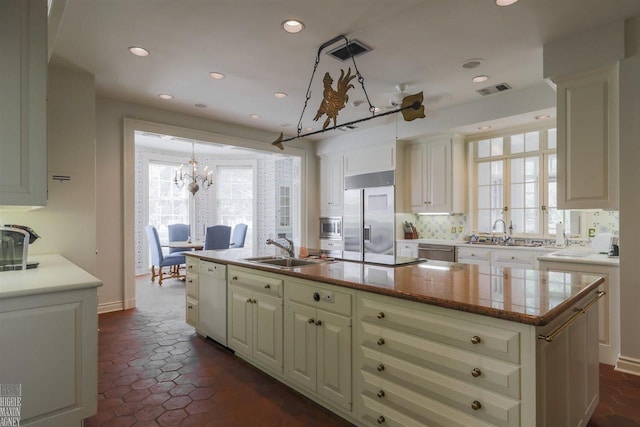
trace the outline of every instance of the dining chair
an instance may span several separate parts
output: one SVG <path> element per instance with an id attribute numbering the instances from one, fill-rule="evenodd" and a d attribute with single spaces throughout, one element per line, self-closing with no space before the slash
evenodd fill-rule
<path id="1" fill-rule="evenodd" d="M 159 235 L 156 228 L 150 224 L 145 227 L 152 260 L 151 270 L 152 274 L 151 281 L 154 282 L 157 275 L 159 279 L 158 285 L 162 285 L 164 278 L 163 267 L 167 267 L 178 266 L 186 263 L 185 255 L 176 253 L 170 254 L 165 256 L 162 251 Z M 175 269 L 170 271 L 170 277 L 179 277 L 179 270 Z"/>
<path id="2" fill-rule="evenodd" d="M 182 241 L 188 241 L 190 234 L 190 226 L 187 224 L 181 224 L 172 224 L 168 225 L 168 236 L 169 242 Z M 169 248 L 169 253 L 177 252 L 181 252 L 186 249 L 180 248 Z"/>
<path id="3" fill-rule="evenodd" d="M 235 225 L 233 229 L 230 245 L 230 248 L 243 248 L 244 246 L 246 236 L 248 227 L 246 224 L 241 223 Z"/>
<path id="4" fill-rule="evenodd" d="M 213 226 L 207 227 L 205 235 L 204 246 L 204 250 L 223 249 L 229 249 L 230 242 L 231 228 L 230 226 L 220 225 Z"/>

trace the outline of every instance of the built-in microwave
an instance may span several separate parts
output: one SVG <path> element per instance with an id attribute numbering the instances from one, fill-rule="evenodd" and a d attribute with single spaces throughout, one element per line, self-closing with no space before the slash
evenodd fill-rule
<path id="1" fill-rule="evenodd" d="M 321 239 L 342 240 L 342 217 L 320 217 L 320 225 L 319 236 Z"/>

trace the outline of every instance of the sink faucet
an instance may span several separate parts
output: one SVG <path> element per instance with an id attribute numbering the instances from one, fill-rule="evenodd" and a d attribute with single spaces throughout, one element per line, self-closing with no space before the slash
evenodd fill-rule
<path id="1" fill-rule="evenodd" d="M 287 252 L 289 256 L 291 258 L 295 257 L 294 246 L 294 244 L 292 240 L 286 238 L 282 238 L 288 242 L 288 247 L 273 240 L 269 238 L 266 242 L 267 245 L 273 245 Z"/>
<path id="2" fill-rule="evenodd" d="M 503 219 L 498 219 L 494 222 L 493 226 L 493 230 L 496 230 L 496 225 L 500 222 L 502 223 L 503 227 L 503 232 L 502 243 L 507 244 L 511 238 L 510 233 L 510 229 L 511 231 L 512 227 L 507 228 L 506 223 Z"/>

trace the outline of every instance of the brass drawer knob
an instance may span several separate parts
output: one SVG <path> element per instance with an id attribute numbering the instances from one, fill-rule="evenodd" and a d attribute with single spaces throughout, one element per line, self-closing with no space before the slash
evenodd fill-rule
<path id="1" fill-rule="evenodd" d="M 380 425 L 381 424 L 385 422 L 385 417 L 381 415 L 381 416 L 378 417 L 377 421 Z"/>
<path id="2" fill-rule="evenodd" d="M 318 326 L 321 326 L 322 325 L 322 321 L 321 320 L 318 320 L 314 323 Z"/>
<path id="3" fill-rule="evenodd" d="M 476 411 L 480 409 L 482 406 L 480 402 L 476 400 L 474 400 L 471 405 L 471 408 Z"/>
<path id="4" fill-rule="evenodd" d="M 377 367 L 378 372 L 381 372 L 385 370 L 385 368 L 384 364 L 379 364 Z"/>
<path id="5" fill-rule="evenodd" d="M 384 397 L 385 395 L 385 394 L 384 390 L 379 390 L 378 394 L 377 392 L 377 397 L 380 398 Z"/>
<path id="6" fill-rule="evenodd" d="M 270 284 L 265 284 L 264 288 L 266 289 L 270 289 L 271 288 Z"/>
<path id="7" fill-rule="evenodd" d="M 379 319 L 383 319 L 385 317 L 385 313 L 383 312 L 379 312 L 376 317 Z"/>
<path id="8" fill-rule="evenodd" d="M 381 346 L 385 344 L 385 340 L 382 338 L 381 338 L 377 340 L 377 345 Z"/>
<path id="9" fill-rule="evenodd" d="M 474 377 L 479 377 L 481 374 L 481 370 L 477 368 L 473 368 L 471 372 L 471 375 Z"/>
<path id="10" fill-rule="evenodd" d="M 315 324 L 315 319 L 311 318 L 308 320 L 309 325 L 310 324 Z"/>
<path id="11" fill-rule="evenodd" d="M 250 303 L 252 303 L 252 299 L 250 298 L 245 302 Z"/>
<path id="12" fill-rule="evenodd" d="M 237 276 L 233 276 L 232 279 L 232 281 L 237 281 L 238 279 L 238 277 Z"/>
<path id="13" fill-rule="evenodd" d="M 471 341 L 472 344 L 477 344 L 481 342 L 481 338 L 478 336 L 473 336 L 470 341 Z"/>

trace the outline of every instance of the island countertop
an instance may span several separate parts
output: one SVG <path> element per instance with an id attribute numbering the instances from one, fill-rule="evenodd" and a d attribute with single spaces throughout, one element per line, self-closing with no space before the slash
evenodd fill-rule
<path id="1" fill-rule="evenodd" d="M 38 267 L 33 269 L 0 272 L 0 299 L 57 292 L 96 287 L 102 286 L 102 282 L 98 279 L 60 255 L 53 254 L 34 256 L 34 260 L 40 263 Z"/>
<path id="2" fill-rule="evenodd" d="M 396 266 L 387 266 L 348 261 L 337 261 L 284 269 L 243 260 L 252 255 L 246 251 L 232 249 L 189 252 L 185 255 L 215 262 L 251 268 L 258 270 L 337 285 L 419 302 L 536 326 L 546 325 L 602 283 L 604 279 L 599 276 L 575 273 L 553 272 L 452 263 L 440 261 L 428 261 L 416 264 Z"/>

